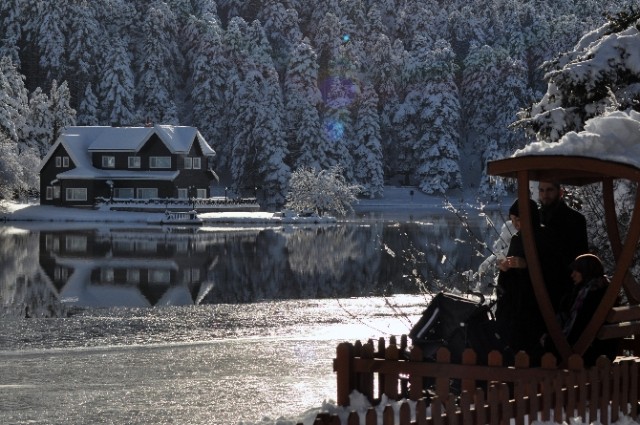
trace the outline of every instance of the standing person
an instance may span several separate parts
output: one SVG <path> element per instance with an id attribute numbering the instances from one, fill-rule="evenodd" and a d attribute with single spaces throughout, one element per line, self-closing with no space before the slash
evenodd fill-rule
<path id="1" fill-rule="evenodd" d="M 562 246 L 562 253 L 567 266 L 578 256 L 589 252 L 586 221 L 585 217 L 579 212 L 566 204 L 563 199 L 564 191 L 558 182 L 540 181 L 538 186 L 538 190 L 540 206 L 540 220 L 543 225 L 555 234 Z"/>
<path id="2" fill-rule="evenodd" d="M 506 258 L 498 262 L 499 273 L 498 278 L 498 289 L 499 295 L 496 305 L 495 315 L 498 332 L 509 348 L 510 353 L 514 354 L 518 351 L 523 350 L 531 354 L 532 350 L 538 347 L 540 338 L 547 330 L 539 310 L 529 273 L 522 236 L 520 231 L 521 227 L 518 200 L 508 209 L 510 219 L 517 232 L 512 236 Z M 559 303 L 559 297 L 566 294 L 566 290 L 557 282 L 557 277 L 561 275 L 562 268 L 567 266 L 562 264 L 553 235 L 541 226 L 537 205 L 534 200 L 529 200 L 531 213 L 532 227 L 546 288 L 553 303 Z"/>

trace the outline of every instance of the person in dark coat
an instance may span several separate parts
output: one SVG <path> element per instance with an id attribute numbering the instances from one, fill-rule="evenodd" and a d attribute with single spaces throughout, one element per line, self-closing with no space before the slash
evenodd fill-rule
<path id="1" fill-rule="evenodd" d="M 551 232 L 555 234 L 562 246 L 562 252 L 564 260 L 567 266 L 578 256 L 589 252 L 586 219 L 581 213 L 567 205 L 563 199 L 564 192 L 560 184 L 556 182 L 549 182 L 541 181 L 538 185 L 540 208 L 540 222 Z"/>
<path id="2" fill-rule="evenodd" d="M 541 315 L 530 278 L 522 237 L 520 230 L 519 205 L 516 199 L 509 211 L 509 216 L 517 232 L 512 236 L 506 258 L 499 262 L 498 289 L 499 296 L 496 305 L 495 316 L 499 334 L 508 346 L 508 351 L 514 354 L 518 351 L 523 350 L 529 353 L 538 352 L 540 338 L 547 330 Z M 541 226 L 537 205 L 534 201 L 530 200 L 530 207 L 533 230 L 539 259 L 545 284 L 553 306 L 559 305 L 561 297 L 567 294 L 568 288 L 558 278 L 562 273 L 563 265 L 560 259 L 557 242 L 551 233 Z"/>
<path id="3" fill-rule="evenodd" d="M 561 322 L 563 331 L 570 345 L 575 344 L 592 318 L 604 295 L 609 284 L 609 279 L 605 275 L 603 266 L 599 258 L 592 254 L 584 254 L 577 257 L 570 267 L 571 275 L 574 285 L 573 289 L 563 303 L 563 310 L 561 314 Z M 600 355 L 605 355 L 611 360 L 615 359 L 617 348 L 616 340 L 601 340 L 595 339 L 583 356 L 585 366 L 593 366 Z"/>

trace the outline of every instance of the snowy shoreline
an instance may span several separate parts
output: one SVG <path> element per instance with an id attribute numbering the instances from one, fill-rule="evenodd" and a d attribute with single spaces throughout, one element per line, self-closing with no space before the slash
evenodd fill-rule
<path id="1" fill-rule="evenodd" d="M 0 223 L 19 222 L 42 222 L 115 223 L 144 224 L 157 221 L 164 216 L 164 212 L 134 212 L 97 210 L 32 204 L 23 204 L 0 201 Z M 447 200 L 457 207 L 478 209 L 479 205 L 471 195 L 459 195 L 449 200 L 445 197 L 427 195 L 412 187 L 403 187 L 387 186 L 385 190 L 385 197 L 380 199 L 362 199 L 353 207 L 356 214 L 379 213 L 389 213 L 400 216 L 409 216 L 414 213 L 438 213 L 445 210 Z M 254 212 L 245 212 L 230 211 L 226 212 L 198 213 L 204 224 L 293 224 L 297 223 L 306 224 L 313 222 L 317 224 L 324 224 L 336 221 L 322 217 L 316 220 L 288 220 L 273 216 L 273 212 L 260 211 Z M 483 206 L 492 209 L 501 207 L 499 205 Z"/>

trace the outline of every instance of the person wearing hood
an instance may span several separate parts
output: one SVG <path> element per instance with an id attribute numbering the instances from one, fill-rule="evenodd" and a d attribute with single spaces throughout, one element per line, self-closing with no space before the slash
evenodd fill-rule
<path id="1" fill-rule="evenodd" d="M 561 314 L 561 320 L 563 331 L 570 345 L 575 344 L 588 324 L 600 303 L 609 285 L 609 280 L 605 273 L 601 260 L 596 255 L 590 254 L 578 255 L 570 266 L 571 276 L 574 286 L 572 291 L 563 302 L 563 310 Z M 617 347 L 615 341 L 600 340 L 596 339 L 583 355 L 585 366 L 592 366 L 600 355 L 606 355 L 611 361 L 615 358 Z"/>

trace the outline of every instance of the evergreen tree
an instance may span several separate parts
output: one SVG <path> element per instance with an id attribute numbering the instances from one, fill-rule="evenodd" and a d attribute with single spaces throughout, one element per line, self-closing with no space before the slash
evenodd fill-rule
<path id="1" fill-rule="evenodd" d="M 358 104 L 358 110 L 355 125 L 355 143 L 356 147 L 353 153 L 355 182 L 362 187 L 362 194 L 371 198 L 382 197 L 384 182 L 382 166 L 383 162 L 380 138 L 380 128 L 377 107 L 378 99 L 371 83 L 365 83 Z"/>
<path id="2" fill-rule="evenodd" d="M 289 56 L 293 47 L 302 40 L 303 37 L 299 27 L 297 12 L 292 9 L 288 9 L 280 2 L 276 0 L 267 0 L 260 10 L 257 17 L 262 24 L 263 28 L 272 48 L 274 64 L 279 71 L 283 69 L 289 60 Z"/>
<path id="3" fill-rule="evenodd" d="M 131 59 L 127 49 L 126 39 L 115 37 L 111 39 L 105 55 L 98 88 L 98 97 L 100 106 L 99 121 L 111 125 L 131 125 L 139 121 L 135 116 L 134 95 L 134 76 L 131 66 Z"/>
<path id="4" fill-rule="evenodd" d="M 288 162 L 294 169 L 305 167 L 319 169 L 328 168 L 326 140 L 323 136 L 318 109 L 322 101 L 320 92 L 317 86 L 317 75 L 318 71 L 317 56 L 306 38 L 295 46 L 291 54 L 284 81 L 285 115 L 284 119 L 286 134 L 287 144 L 290 155 Z"/>
<path id="5" fill-rule="evenodd" d="M 48 151 L 52 139 L 51 130 L 53 127 L 53 119 L 51 109 L 51 103 L 48 96 L 38 87 L 29 95 L 29 113 L 26 122 L 24 140 L 24 149 L 32 149 L 38 152 L 40 157 L 44 157 Z"/>
<path id="6" fill-rule="evenodd" d="M 244 74 L 251 68 L 247 55 L 249 49 L 246 35 L 248 31 L 246 22 L 241 18 L 232 18 L 223 37 L 224 58 L 227 68 L 223 75 L 225 76 L 224 90 L 225 108 L 222 116 L 217 119 L 220 123 L 220 140 L 216 150 L 217 154 L 217 164 L 220 170 L 231 170 L 231 163 L 233 147 L 233 141 L 238 131 L 244 131 L 243 127 L 236 129 L 238 122 L 238 116 L 241 112 L 241 98 L 239 92 L 243 84 Z"/>
<path id="7" fill-rule="evenodd" d="M 181 84 L 181 71 L 184 62 L 182 54 L 176 42 L 178 29 L 176 18 L 172 11 L 167 4 L 161 1 L 155 1 L 149 7 L 144 16 L 142 24 L 142 44 L 138 56 L 138 74 L 139 80 L 136 86 L 136 95 L 142 116 L 147 120 L 155 123 L 170 124 L 179 124 L 178 107 L 176 103 L 178 85 Z"/>
<path id="8" fill-rule="evenodd" d="M 5 0 L 0 3 L 0 58 L 5 57 L 9 57 L 13 63 L 19 66 L 20 62 L 20 42 L 22 35 L 22 18 L 24 15 L 24 2 L 20 0 Z"/>
<path id="9" fill-rule="evenodd" d="M 472 44 L 464 64 L 462 91 L 462 107 L 464 119 L 463 129 L 468 138 L 476 142 L 466 144 L 467 154 L 471 156 L 475 152 L 489 148 L 494 151 L 489 155 L 483 153 L 481 158 L 486 158 L 492 155 L 499 157 L 509 156 L 514 150 L 523 146 L 525 136 L 522 130 L 514 131 L 508 127 L 516 117 L 515 113 L 521 105 L 531 101 L 532 97 L 527 87 L 527 71 L 523 63 L 512 59 L 506 50 L 499 47 L 479 46 Z M 472 169 L 466 170 L 473 182 L 480 175 L 480 186 L 488 185 L 490 179 L 486 174 L 484 160 L 470 162 Z M 482 193 L 496 196 L 492 191 L 482 188 Z"/>
<path id="10" fill-rule="evenodd" d="M 92 83 L 97 75 L 97 66 L 101 57 L 101 53 L 104 49 L 104 27 L 95 19 L 94 10 L 86 0 L 79 0 L 71 5 L 70 13 L 73 18 L 69 21 L 68 52 L 68 67 L 65 78 L 68 83 L 73 104 L 79 105 L 82 101 L 88 85 Z"/>
<path id="11" fill-rule="evenodd" d="M 444 193 L 450 189 L 461 187 L 462 183 L 459 165 L 458 134 L 460 111 L 456 85 L 454 80 L 456 68 L 454 61 L 454 55 L 448 43 L 440 39 L 435 45 L 427 63 L 427 72 L 430 78 L 423 89 L 421 96 L 422 100 L 419 111 L 421 122 L 420 138 L 413 145 L 414 154 L 419 164 L 416 171 L 420 189 L 427 194 Z"/>
<path id="12" fill-rule="evenodd" d="M 208 13 L 201 19 L 190 17 L 185 28 L 185 43 L 191 47 L 186 56 L 190 75 L 189 81 L 190 93 L 190 100 L 193 108 L 192 119 L 193 123 L 210 143 L 217 143 L 223 140 L 224 128 L 222 120 L 224 116 L 226 105 L 224 93 L 225 89 L 225 79 L 227 71 L 227 66 L 224 62 L 221 29 L 215 15 Z"/>
<path id="13" fill-rule="evenodd" d="M 68 0 L 60 0 L 49 2 L 38 2 L 28 3 L 26 12 L 28 17 L 25 26 L 28 38 L 34 41 L 39 55 L 39 65 L 49 80 L 60 79 L 65 75 L 67 66 L 66 59 L 68 24 L 67 13 L 71 6 Z"/>
<path id="14" fill-rule="evenodd" d="M 97 116 L 98 116 L 98 98 L 94 95 L 91 84 L 87 84 L 84 95 L 78 109 L 77 121 L 78 125 L 95 126 L 99 124 Z"/>
<path id="15" fill-rule="evenodd" d="M 51 121 L 50 136 L 48 142 L 47 150 L 57 139 L 63 131 L 65 127 L 75 125 L 76 121 L 76 112 L 70 105 L 70 92 L 66 81 L 58 85 L 57 81 L 54 79 L 50 92 L 49 99 L 49 103 L 51 115 Z"/>
<path id="16" fill-rule="evenodd" d="M 287 151 L 282 124 L 283 104 L 277 74 L 273 64 L 263 50 L 255 49 L 247 59 L 250 67 L 246 71 L 244 78 L 239 87 L 233 109 L 236 117 L 233 124 L 236 134 L 233 140 L 231 171 L 236 186 L 240 189 L 262 188 L 269 203 L 280 206 L 284 203 L 290 171 L 285 162 Z M 254 28 L 253 36 L 262 38 L 265 36 Z M 267 46 L 264 42 L 257 41 L 253 46 Z"/>
<path id="17" fill-rule="evenodd" d="M 24 84 L 24 76 L 19 73 L 17 68 L 8 56 L 0 59 L 0 139 L 7 141 L 11 141 L 16 144 L 22 136 L 28 112 L 28 98 L 27 91 Z"/>

